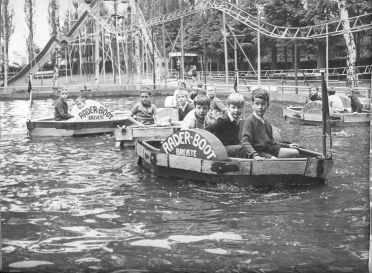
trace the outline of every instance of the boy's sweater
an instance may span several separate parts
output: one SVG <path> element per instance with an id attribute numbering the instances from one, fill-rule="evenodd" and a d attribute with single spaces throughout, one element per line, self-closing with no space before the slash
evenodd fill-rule
<path id="1" fill-rule="evenodd" d="M 222 143 L 226 146 L 227 145 L 236 145 L 240 144 L 240 140 L 239 135 L 240 131 L 239 122 L 234 121 L 234 123 L 225 112 L 221 117 L 217 118 L 217 120 L 211 124 L 208 124 L 206 128 L 208 130 L 218 137 Z"/>
<path id="2" fill-rule="evenodd" d="M 272 127 L 270 123 L 265 119 L 263 119 L 264 123 L 260 120 L 254 115 L 252 113 L 245 121 L 243 125 L 242 132 L 242 144 L 246 149 L 248 153 L 248 157 L 252 158 L 262 152 L 271 154 L 275 156 L 278 156 L 280 145 L 276 143 L 273 138 Z"/>

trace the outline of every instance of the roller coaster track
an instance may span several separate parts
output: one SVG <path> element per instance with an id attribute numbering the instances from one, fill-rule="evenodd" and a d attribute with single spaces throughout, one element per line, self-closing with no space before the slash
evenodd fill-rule
<path id="1" fill-rule="evenodd" d="M 202 5 L 197 5 L 193 8 L 189 8 L 184 10 L 179 10 L 165 15 L 152 18 L 147 22 L 149 26 L 153 26 L 177 20 L 181 18 L 195 14 L 207 9 L 213 9 L 221 11 L 245 25 L 271 38 L 286 39 L 292 39 L 305 40 L 323 38 L 327 36 L 336 36 L 344 33 L 344 25 L 342 20 L 338 19 L 325 22 L 321 24 L 299 27 L 295 27 L 277 26 L 261 20 L 259 24 L 257 16 L 253 15 L 233 4 L 223 0 L 209 0 Z M 372 13 L 371 13 L 348 18 L 351 32 L 358 32 L 372 29 Z"/>
<path id="2" fill-rule="evenodd" d="M 146 23 L 146 21 L 143 14 L 141 9 L 138 5 L 137 3 L 135 4 L 134 5 L 136 10 L 136 14 L 138 15 L 136 19 L 139 25 L 139 27 L 148 46 L 151 52 L 153 52 L 153 45 L 154 47 L 154 53 L 157 58 L 158 58 L 162 55 L 161 54 L 155 42 L 152 42 L 152 36 L 150 35 L 150 31 L 149 27 Z"/>

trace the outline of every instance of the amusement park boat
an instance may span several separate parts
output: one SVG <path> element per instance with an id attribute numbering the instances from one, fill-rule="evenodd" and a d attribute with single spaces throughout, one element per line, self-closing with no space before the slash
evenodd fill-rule
<path id="1" fill-rule="evenodd" d="M 48 118 L 33 120 L 28 120 L 26 124 L 28 131 L 28 135 L 31 137 L 55 137 L 78 136 L 94 135 L 111 133 L 112 134 L 117 127 L 135 125 L 139 123 L 131 117 L 129 113 L 125 112 L 117 112 L 101 111 L 97 116 L 93 113 L 85 115 L 80 119 L 70 118 L 72 119 L 58 121 L 53 118 Z"/>
<path id="2" fill-rule="evenodd" d="M 291 123 L 297 123 L 305 125 L 322 125 L 322 101 L 312 101 L 302 106 L 290 106 L 286 107 L 283 111 L 283 118 Z M 350 100 L 345 97 L 340 96 L 344 104 L 344 108 L 348 111 L 343 113 L 336 113 L 332 114 L 329 118 L 329 124 L 332 126 L 343 126 L 364 125 L 368 125 L 370 121 L 370 112 L 355 113 L 351 113 Z"/>
<path id="3" fill-rule="evenodd" d="M 171 134 L 175 132 L 180 129 L 180 125 L 176 125 L 174 121 L 178 121 L 178 111 L 176 108 L 168 107 L 163 108 L 158 108 L 155 115 L 155 124 L 149 125 L 145 125 L 139 122 L 128 126 L 124 125 L 123 126 L 119 126 L 114 130 L 114 134 L 115 142 L 116 147 L 123 147 L 134 146 L 134 142 L 137 140 L 144 140 L 148 139 L 155 140 L 163 140 Z"/>
<path id="4" fill-rule="evenodd" d="M 135 142 L 135 151 L 139 158 L 139 164 L 156 175 L 158 176 L 214 182 L 241 183 L 245 185 L 311 185 L 324 183 L 333 164 L 332 159 L 317 152 L 303 149 L 299 149 L 300 153 L 300 157 L 296 158 L 283 158 L 258 160 L 243 158 L 234 158 L 228 156 L 225 148 L 218 138 L 207 131 L 199 129 L 192 129 L 188 130 L 180 130 L 170 135 L 162 142 L 158 140 L 140 140 Z"/>

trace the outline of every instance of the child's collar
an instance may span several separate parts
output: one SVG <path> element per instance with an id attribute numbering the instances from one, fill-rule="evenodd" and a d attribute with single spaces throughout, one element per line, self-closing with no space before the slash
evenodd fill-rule
<path id="1" fill-rule="evenodd" d="M 230 112 L 231 111 L 227 111 L 227 115 L 228 117 L 231 122 L 238 122 L 238 120 L 235 120 Z"/>
<path id="2" fill-rule="evenodd" d="M 253 112 L 253 114 L 255 117 L 257 119 L 264 124 L 265 124 L 265 122 L 264 118 L 257 115 L 256 112 Z"/>

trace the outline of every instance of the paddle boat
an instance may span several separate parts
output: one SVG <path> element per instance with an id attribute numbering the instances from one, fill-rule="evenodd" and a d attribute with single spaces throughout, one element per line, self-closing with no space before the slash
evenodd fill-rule
<path id="1" fill-rule="evenodd" d="M 118 126 L 123 126 L 138 125 L 138 122 L 130 116 L 130 113 L 121 111 L 111 112 L 105 107 L 99 104 L 95 105 L 93 103 L 85 106 L 76 113 L 72 119 L 57 121 L 53 118 L 48 118 L 33 120 L 27 120 L 26 124 L 28 131 L 28 135 L 31 137 L 54 137 L 77 136 L 93 135 L 111 133 L 111 135 Z"/>
<path id="2" fill-rule="evenodd" d="M 228 157 L 227 153 L 225 148 L 218 138 L 209 132 L 201 129 L 190 129 L 188 130 L 180 130 L 168 136 L 164 141 L 154 140 L 139 140 L 135 142 L 135 149 L 136 153 L 139 158 L 138 162 L 143 167 L 158 176 L 214 182 L 242 183 L 246 185 L 303 185 L 323 184 L 326 179 L 328 174 L 332 168 L 333 162 L 331 158 L 315 151 L 300 149 L 300 158 L 283 158 L 258 160 L 243 158 L 238 158 Z"/>
<path id="3" fill-rule="evenodd" d="M 119 126 L 114 130 L 115 146 L 120 148 L 127 147 L 133 147 L 136 140 L 144 140 L 148 139 L 155 140 L 162 140 L 181 128 L 178 122 L 178 109 L 171 107 L 165 107 L 163 108 L 157 108 L 155 115 L 155 124 L 151 125 L 145 125 L 139 122 L 128 126 L 126 125 Z"/>
<path id="4" fill-rule="evenodd" d="M 291 123 L 296 123 L 306 125 L 322 125 L 322 101 L 312 101 L 307 103 L 303 106 L 290 106 L 286 107 L 283 111 L 283 118 Z M 345 96 L 340 96 L 343 102 L 345 108 L 347 112 L 341 113 L 336 113 L 332 114 L 329 118 L 329 124 L 332 126 L 342 126 L 365 125 L 369 125 L 370 119 L 370 113 L 365 110 L 361 113 L 351 113 L 350 99 Z M 364 100 L 361 100 L 362 104 L 365 105 Z"/>

